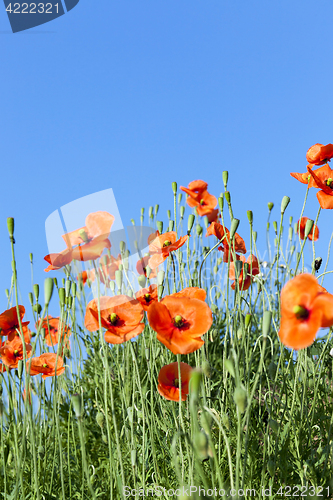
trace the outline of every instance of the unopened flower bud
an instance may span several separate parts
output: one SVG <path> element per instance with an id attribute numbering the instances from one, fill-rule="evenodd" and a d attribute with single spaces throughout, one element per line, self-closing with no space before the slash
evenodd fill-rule
<path id="1" fill-rule="evenodd" d="M 290 198 L 288 196 L 284 196 L 281 203 L 281 213 L 283 214 L 285 211 L 290 202 Z"/>
<path id="2" fill-rule="evenodd" d="M 161 235 L 163 232 L 163 221 L 156 221 L 157 230 L 158 230 Z"/>
<path id="3" fill-rule="evenodd" d="M 222 174 L 223 183 L 225 188 L 225 190 L 227 190 L 228 176 L 228 171 L 223 171 Z"/>
<path id="4" fill-rule="evenodd" d="M 273 202 L 272 202 L 268 202 L 268 208 L 271 213 L 272 208 L 273 210 L 274 204 Z"/>
<path id="5" fill-rule="evenodd" d="M 13 238 L 14 232 L 14 218 L 10 217 L 8 217 L 7 220 L 7 226 L 10 238 Z"/>
<path id="6" fill-rule="evenodd" d="M 188 234 L 190 234 L 191 230 L 192 230 L 195 219 L 195 216 L 192 214 L 190 214 L 188 218 Z"/>
<path id="7" fill-rule="evenodd" d="M 48 306 L 52 296 L 54 284 L 54 280 L 51 278 L 46 278 L 44 282 L 44 296 L 45 306 Z"/>
<path id="8" fill-rule="evenodd" d="M 175 196 L 177 192 L 177 182 L 172 182 L 172 189 Z"/>

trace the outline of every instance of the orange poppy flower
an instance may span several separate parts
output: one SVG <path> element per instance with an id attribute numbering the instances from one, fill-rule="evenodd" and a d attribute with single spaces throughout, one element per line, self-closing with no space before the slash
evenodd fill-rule
<path id="1" fill-rule="evenodd" d="M 255 275 L 259 274 L 259 264 L 257 259 L 254 255 L 250 255 L 246 261 L 249 266 L 248 273 L 244 281 L 243 270 L 244 272 L 244 266 L 242 266 L 242 269 L 238 278 L 239 286 L 240 290 L 247 290 L 251 285 L 253 280 L 250 274 Z M 234 262 L 231 262 L 229 270 L 229 279 L 234 280 L 236 279 L 235 270 L 235 266 Z M 245 264 L 245 257 L 240 255 L 240 260 Z M 234 291 L 235 288 L 235 280 L 231 286 Z M 250 269 L 252 264 L 252 270 Z"/>
<path id="2" fill-rule="evenodd" d="M 188 238 L 188 235 L 181 237 L 176 241 L 177 236 L 175 231 L 170 231 L 158 236 L 153 240 L 149 246 L 149 249 L 152 254 L 148 262 L 149 268 L 154 269 L 164 262 L 170 254 L 171 251 L 174 251 L 184 245 Z"/>
<path id="3" fill-rule="evenodd" d="M 42 323 L 40 327 L 45 329 L 45 341 L 48 346 L 52 346 L 57 345 L 61 338 L 64 338 L 64 341 L 67 346 L 69 345 L 68 338 L 71 334 L 70 328 L 62 323 L 62 332 L 59 331 L 59 317 L 47 316 L 44 320 L 40 320 L 39 323 Z"/>
<path id="4" fill-rule="evenodd" d="M 310 274 L 300 274 L 289 281 L 283 288 L 281 292 L 281 320 L 279 334 L 281 342 L 286 346 L 296 350 L 305 348 L 309 346 L 313 343 L 317 332 L 320 327 L 329 327 L 333 325 L 333 295 L 327 293 L 323 293 L 317 282 L 316 278 Z"/>
<path id="5" fill-rule="evenodd" d="M 230 245 L 230 234 L 229 230 L 222 225 L 216 222 L 214 222 L 207 228 L 206 237 L 210 235 L 214 235 L 220 240 L 224 238 L 222 242 L 222 247 L 218 247 L 219 250 L 223 250 L 223 262 L 228 262 L 229 249 Z M 234 239 L 235 243 L 235 252 L 245 254 L 246 252 L 246 248 L 244 240 L 240 237 L 238 233 L 235 233 Z M 230 252 L 230 262 L 234 261 L 233 260 L 232 252 Z M 236 260 L 239 260 L 239 256 L 236 255 Z"/>
<path id="6" fill-rule="evenodd" d="M 4 364 L 0 363 L 0 373 L 4 373 L 6 372 L 8 367 L 7 368 Z"/>
<path id="7" fill-rule="evenodd" d="M 57 360 L 57 354 L 53 353 L 46 353 L 41 355 L 38 357 L 32 358 L 30 368 L 30 376 L 41 374 L 43 379 L 51 376 L 60 375 L 65 372 L 65 368 L 63 365 L 63 360 L 59 355 Z M 27 361 L 26 366 L 28 372 L 30 361 Z"/>
<path id="8" fill-rule="evenodd" d="M 86 219 L 86 226 L 66 234 L 62 236 L 70 250 L 73 246 L 78 245 L 73 251 L 72 255 L 72 259 L 81 261 L 94 260 L 100 256 L 105 248 L 110 248 L 111 244 L 108 238 L 115 217 L 107 212 L 100 211 L 89 214 Z"/>
<path id="9" fill-rule="evenodd" d="M 297 231 L 300 235 L 301 240 L 304 240 L 305 238 L 305 229 L 306 223 L 308 219 L 307 217 L 302 217 L 300 221 L 298 221 Z M 314 239 L 314 241 L 318 240 L 319 236 L 319 230 L 317 225 L 315 228 Z M 312 234 L 313 230 L 312 229 L 309 235 L 308 234 L 308 238 L 311 242 L 313 238 Z"/>
<path id="10" fill-rule="evenodd" d="M 204 343 L 201 336 L 207 332 L 212 324 L 212 312 L 208 305 L 203 301 L 198 299 L 178 296 L 167 296 L 159 302 L 154 302 L 149 308 L 147 312 L 148 319 L 150 326 L 157 332 L 157 339 L 175 354 L 188 354 L 193 352 L 200 348 Z"/>
<path id="11" fill-rule="evenodd" d="M 207 216 L 208 222 L 210 223 L 214 222 L 218 222 L 218 221 L 220 218 L 219 210 L 217 209 L 215 209 L 210 212 L 211 213 L 206 214 Z"/>
<path id="12" fill-rule="evenodd" d="M 12 307 L 4 312 L 0 315 L 0 336 L 8 336 L 8 340 L 10 341 L 14 339 L 16 335 L 19 336 L 19 322 L 16 307 Z M 25 313 L 25 308 L 21 305 L 18 306 L 24 337 L 26 340 L 31 337 L 31 333 L 27 326 L 30 322 L 29 321 L 23 322 L 22 320 Z"/>
<path id="13" fill-rule="evenodd" d="M 188 194 L 187 203 L 191 208 L 196 207 L 198 215 L 202 216 L 207 215 L 212 212 L 217 204 L 217 198 L 214 196 L 208 193 L 207 189 L 208 185 L 205 181 L 197 180 L 189 183 L 188 188 L 180 187 L 181 190 Z"/>
<path id="14" fill-rule="evenodd" d="M 160 371 L 158 377 L 158 385 L 157 389 L 160 395 L 164 397 L 165 399 L 178 402 L 179 400 L 179 383 L 178 362 L 174 362 L 170 364 L 163 366 Z M 180 363 L 181 381 L 181 400 L 184 401 L 186 400 L 189 393 L 189 383 L 191 375 L 193 368 L 186 363 L 182 362 Z"/>
<path id="15" fill-rule="evenodd" d="M 187 287 L 180 291 L 172 294 L 169 296 L 176 297 L 185 297 L 198 299 L 204 301 L 206 300 L 206 292 L 204 289 L 197 287 Z"/>
<path id="16" fill-rule="evenodd" d="M 137 263 L 136 266 L 137 273 L 141 275 L 147 276 L 146 272 L 146 268 L 149 264 L 150 255 L 142 257 Z M 152 268 L 150 275 L 150 279 L 155 278 L 157 275 L 158 269 L 154 270 Z"/>
<path id="17" fill-rule="evenodd" d="M 136 294 L 136 298 L 140 303 L 145 311 L 147 311 L 149 307 L 150 307 L 152 303 L 158 300 L 158 290 L 157 285 L 153 284 L 148 287 L 149 288 L 144 288 L 137 292 Z"/>
<path id="18" fill-rule="evenodd" d="M 324 165 L 324 166 L 314 171 L 308 166 L 308 171 L 312 177 L 309 182 L 309 186 L 321 189 L 317 194 L 317 198 L 322 209 L 333 209 L 333 172 L 328 165 Z"/>
<path id="19" fill-rule="evenodd" d="M 46 256 L 44 258 L 50 265 L 45 269 L 45 273 L 53 270 L 58 270 L 67 265 L 71 263 L 73 258 L 71 249 L 65 249 L 65 250 L 59 253 L 53 253 Z"/>
<path id="20" fill-rule="evenodd" d="M 119 295 L 112 297 L 100 297 L 100 304 L 101 326 L 107 330 L 104 336 L 106 342 L 114 344 L 119 344 L 129 340 L 140 334 L 143 330 L 145 326 L 142 322 L 144 312 L 142 306 L 139 301 L 125 295 Z M 95 331 L 99 329 L 98 304 L 98 300 L 94 299 L 87 305 L 85 317 L 85 327 L 90 331 Z"/>
<path id="21" fill-rule="evenodd" d="M 24 358 L 23 347 L 22 342 L 19 337 L 15 336 L 15 338 L 11 341 L 6 341 L 0 348 L 0 356 L 2 363 L 6 365 L 7 368 L 17 368 L 18 362 Z M 26 352 L 28 357 L 32 356 L 31 355 L 31 350 L 32 348 L 30 344 L 25 343 Z"/>
<path id="22" fill-rule="evenodd" d="M 84 286 L 89 278 L 89 280 L 91 280 L 90 273 L 90 271 L 82 271 L 82 272 L 78 274 L 77 279 L 78 281 L 81 280 Z"/>
<path id="23" fill-rule="evenodd" d="M 289 174 L 300 182 L 306 184 L 308 184 L 309 180 L 310 177 L 308 172 L 304 173 L 298 173 L 294 172 Z"/>
<path id="24" fill-rule="evenodd" d="M 333 144 L 328 144 L 325 146 L 318 143 L 308 149 L 306 156 L 306 158 L 309 164 L 320 165 L 326 164 L 328 160 L 329 162 L 333 156 Z"/>

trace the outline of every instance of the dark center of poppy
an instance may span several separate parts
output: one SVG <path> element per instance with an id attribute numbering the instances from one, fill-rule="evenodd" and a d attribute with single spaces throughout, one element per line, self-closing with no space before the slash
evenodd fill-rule
<path id="1" fill-rule="evenodd" d="M 163 245 L 163 247 L 166 247 L 171 245 L 171 241 L 167 240 L 166 240 Z"/>
<path id="2" fill-rule="evenodd" d="M 332 189 L 333 189 L 333 188 L 332 184 L 333 180 L 332 178 L 328 178 L 326 182 L 326 185 Z"/>
<path id="3" fill-rule="evenodd" d="M 174 387 L 179 388 L 179 380 L 180 379 L 176 378 L 174 380 Z"/>
<path id="4" fill-rule="evenodd" d="M 145 297 L 146 302 L 149 303 L 151 299 L 150 294 L 145 294 L 144 299 Z"/>
<path id="5" fill-rule="evenodd" d="M 184 324 L 184 322 L 182 316 L 178 315 L 175 317 L 174 318 L 174 322 L 175 326 L 177 326 L 179 328 L 183 326 Z"/>
<path id="6" fill-rule="evenodd" d="M 203 205 L 204 204 L 204 200 L 202 198 L 200 201 L 200 205 Z"/>
<path id="7" fill-rule="evenodd" d="M 16 358 L 19 354 L 18 350 L 14 350 L 14 355 Z"/>
<path id="8" fill-rule="evenodd" d="M 119 319 L 119 318 L 116 313 L 112 313 L 109 317 L 109 322 L 114 325 L 116 324 Z"/>
<path id="9" fill-rule="evenodd" d="M 300 305 L 296 305 L 295 307 L 294 305 L 293 311 L 297 319 L 304 320 L 306 320 L 309 316 L 310 313 L 309 312 L 307 309 Z"/>
<path id="10" fill-rule="evenodd" d="M 41 366 L 43 366 L 43 368 L 47 368 L 49 366 L 45 363 Z"/>

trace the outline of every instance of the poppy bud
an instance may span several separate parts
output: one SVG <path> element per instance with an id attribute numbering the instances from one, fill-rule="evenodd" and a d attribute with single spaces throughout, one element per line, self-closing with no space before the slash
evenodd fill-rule
<path id="1" fill-rule="evenodd" d="M 313 220 L 309 219 L 308 219 L 306 223 L 304 233 L 305 239 L 307 238 L 313 228 L 314 222 Z"/>
<path id="2" fill-rule="evenodd" d="M 225 189 L 226 190 L 227 190 L 228 176 L 228 171 L 223 171 L 222 173 L 222 177 Z"/>
<path id="3" fill-rule="evenodd" d="M 169 210 L 167 210 L 167 214 L 169 221 L 171 218 L 171 211 Z"/>
<path id="4" fill-rule="evenodd" d="M 40 314 L 42 310 L 42 306 L 41 305 L 37 303 L 37 305 L 36 303 L 33 307 L 33 311 L 38 313 L 39 314 Z"/>
<path id="5" fill-rule="evenodd" d="M 114 281 L 110 281 L 110 286 L 109 284 L 111 291 L 113 291 L 114 293 L 115 289 L 115 282 Z"/>
<path id="6" fill-rule="evenodd" d="M 241 387 L 237 387 L 234 392 L 234 400 L 237 406 L 240 413 L 244 413 L 247 405 L 247 394 L 246 390 Z"/>
<path id="7" fill-rule="evenodd" d="M 281 203 L 281 212 L 283 215 L 285 211 L 290 202 L 290 198 L 288 196 L 284 196 Z"/>
<path id="8" fill-rule="evenodd" d="M 224 194 L 224 196 L 228 204 L 229 206 L 231 202 L 231 196 L 229 191 L 226 191 Z"/>
<path id="9" fill-rule="evenodd" d="M 226 359 L 224 363 L 225 368 L 230 374 L 234 379 L 235 377 L 235 373 L 234 366 L 232 360 L 228 359 Z"/>
<path id="10" fill-rule="evenodd" d="M 135 226 L 135 222 L 134 219 L 130 219 L 131 222 L 133 226 Z"/>
<path id="11" fill-rule="evenodd" d="M 267 464 L 267 470 L 269 473 L 271 477 L 273 477 L 275 473 L 275 463 L 274 461 L 270 459 Z"/>
<path id="12" fill-rule="evenodd" d="M 273 210 L 274 204 L 273 202 L 272 202 L 268 202 L 268 208 L 271 213 L 272 208 Z"/>
<path id="13" fill-rule="evenodd" d="M 35 297 L 35 298 L 38 303 L 39 295 L 39 286 L 40 285 L 36 284 L 34 285 L 33 286 L 33 290 Z"/>
<path id="14" fill-rule="evenodd" d="M 256 242 L 257 240 L 257 231 L 253 231 L 253 241 Z"/>
<path id="15" fill-rule="evenodd" d="M 200 387 L 202 379 L 202 372 L 200 368 L 196 368 L 192 370 L 191 374 L 190 383 L 190 387 L 192 398 L 197 399 L 198 397 Z"/>
<path id="16" fill-rule="evenodd" d="M 180 206 L 180 218 L 183 219 L 185 211 L 185 206 Z"/>
<path id="17" fill-rule="evenodd" d="M 9 290 L 7 289 L 5 289 L 6 298 L 8 299 L 9 297 Z"/>
<path id="18" fill-rule="evenodd" d="M 150 267 L 148 265 L 146 268 L 146 275 L 147 279 L 149 279 L 151 272 L 152 271 Z"/>
<path id="19" fill-rule="evenodd" d="M 54 281 L 52 278 L 46 278 L 44 282 L 44 297 L 45 305 L 48 306 L 52 296 L 53 291 Z"/>
<path id="20" fill-rule="evenodd" d="M 68 297 L 67 296 L 65 300 L 66 302 L 66 306 L 67 304 L 68 308 L 71 308 L 72 306 L 72 298 L 73 297 L 69 296 Z"/>
<path id="21" fill-rule="evenodd" d="M 71 293 L 74 299 L 76 297 L 77 287 L 76 283 L 72 282 L 71 285 Z"/>
<path id="22" fill-rule="evenodd" d="M 63 288 L 59 288 L 58 292 L 59 296 L 60 304 L 62 308 L 65 304 L 65 289 Z"/>
<path id="23" fill-rule="evenodd" d="M 262 324 L 263 337 L 265 338 L 268 336 L 270 328 L 272 316 L 272 312 L 270 311 L 265 311 L 263 315 L 263 326 Z"/>
<path id="24" fill-rule="evenodd" d="M 168 231 L 173 231 L 174 226 L 174 222 L 173 220 L 169 220 L 169 224 Z"/>
<path id="25" fill-rule="evenodd" d="M 182 200 L 183 194 L 181 191 L 178 195 L 178 202 L 179 206 Z"/>
<path id="26" fill-rule="evenodd" d="M 157 275 L 157 281 L 158 285 L 162 285 L 164 281 L 165 273 L 164 271 L 159 271 Z"/>
<path id="27" fill-rule="evenodd" d="M 153 219 L 154 215 L 153 217 L 153 208 L 151 205 L 149 208 L 149 218 Z"/>
<path id="28" fill-rule="evenodd" d="M 105 420 L 104 415 L 102 412 L 98 412 L 96 416 L 96 420 L 98 425 L 103 429 Z"/>
<path id="29" fill-rule="evenodd" d="M 267 221 L 266 227 L 267 231 L 269 231 L 270 225 L 269 221 L 268 223 Z"/>
<path id="30" fill-rule="evenodd" d="M 190 214 L 188 218 L 188 235 L 189 235 L 193 227 L 194 222 L 195 220 L 195 216 L 192 214 Z"/>
<path id="31" fill-rule="evenodd" d="M 21 359 L 18 363 L 18 376 L 20 380 L 22 378 L 23 368 L 23 362 Z"/>
<path id="32" fill-rule="evenodd" d="M 123 254 L 126 248 L 126 245 L 124 241 L 120 241 L 119 245 L 121 254 Z"/>
<path id="33" fill-rule="evenodd" d="M 71 281 L 67 280 L 66 279 L 65 286 L 65 291 L 66 297 L 68 297 L 70 293 L 71 283 Z"/>
<path id="34" fill-rule="evenodd" d="M 243 265 L 243 262 L 239 260 L 234 262 L 234 267 L 236 278 L 237 279 L 238 279 L 241 273 Z"/>
<path id="35" fill-rule="evenodd" d="M 156 203 L 154 211 L 155 215 L 156 216 L 159 210 L 159 205 L 157 204 Z"/>
<path id="36" fill-rule="evenodd" d="M 277 221 L 273 221 L 273 226 L 275 233 L 276 235 L 277 233 Z"/>
<path id="37" fill-rule="evenodd" d="M 123 281 L 123 277 L 122 272 L 121 270 L 116 270 L 115 273 L 115 278 L 118 289 L 121 289 Z M 120 266 L 119 267 L 120 269 Z"/>
<path id="38" fill-rule="evenodd" d="M 138 282 L 141 288 L 144 288 L 146 284 L 146 277 L 144 275 L 140 275 L 138 278 Z"/>
<path id="39" fill-rule="evenodd" d="M 247 216 L 250 224 L 251 226 L 253 222 L 253 212 L 250 210 L 248 210 L 247 212 Z"/>
<path id="40" fill-rule="evenodd" d="M 221 292 L 219 291 L 217 291 L 215 296 L 217 300 L 221 297 Z"/>
<path id="41" fill-rule="evenodd" d="M 76 393 L 72 395 L 72 400 L 74 411 L 76 415 L 77 418 L 81 418 L 82 416 L 82 408 L 81 399 L 81 395 L 77 393 Z"/>
<path id="42" fill-rule="evenodd" d="M 245 319 L 245 328 L 247 329 L 249 326 L 251 322 L 251 314 L 246 314 Z"/>
<path id="43" fill-rule="evenodd" d="M 34 254 L 30 253 L 29 254 L 30 263 L 33 264 L 33 255 Z"/>
<path id="44" fill-rule="evenodd" d="M 163 232 L 163 221 L 156 221 L 157 230 L 158 230 L 161 235 Z"/>
<path id="45" fill-rule="evenodd" d="M 172 189 L 175 196 L 177 192 L 177 182 L 172 182 Z"/>
<path id="46" fill-rule="evenodd" d="M 143 208 L 145 207 L 141 208 L 141 216 L 144 216 L 145 208 Z"/>
<path id="47" fill-rule="evenodd" d="M 240 222 L 239 219 L 233 219 L 231 223 L 230 234 L 230 235 L 231 240 L 234 236 L 236 232 Z"/>
<path id="48" fill-rule="evenodd" d="M 34 303 L 33 295 L 32 292 L 29 292 L 28 297 L 29 295 L 29 300 L 32 307 Z"/>
<path id="49" fill-rule="evenodd" d="M 293 217 L 291 215 L 289 219 L 289 224 L 291 225 L 293 221 Z"/>
<path id="50" fill-rule="evenodd" d="M 289 232 L 288 236 L 290 241 L 292 240 L 293 236 L 293 231 L 292 227 L 289 227 Z"/>
<path id="51" fill-rule="evenodd" d="M 8 217 L 7 220 L 7 226 L 10 238 L 12 239 L 13 238 L 14 230 L 14 218 L 10 217 Z"/>
<path id="52" fill-rule="evenodd" d="M 196 227 L 196 231 L 198 236 L 201 236 L 203 232 L 203 229 L 200 224 L 197 224 Z"/>
<path id="53" fill-rule="evenodd" d="M 131 450 L 131 463 L 132 467 L 136 467 L 135 466 L 137 462 L 137 454 L 136 450 Z"/>
<path id="54" fill-rule="evenodd" d="M 213 269 L 214 274 L 217 274 L 218 270 L 218 266 L 214 266 Z"/>
<path id="55" fill-rule="evenodd" d="M 54 276 L 53 281 L 55 286 L 58 287 L 58 284 L 56 276 L 55 278 Z"/>
<path id="56" fill-rule="evenodd" d="M 290 250 L 290 255 L 292 255 L 294 253 L 295 249 L 295 245 L 292 245 L 291 249 Z"/>

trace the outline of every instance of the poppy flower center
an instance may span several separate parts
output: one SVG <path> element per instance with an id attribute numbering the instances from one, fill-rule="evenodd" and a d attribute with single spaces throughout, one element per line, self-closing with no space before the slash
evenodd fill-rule
<path id="1" fill-rule="evenodd" d="M 90 241 L 86 232 L 84 229 L 81 229 L 79 232 L 79 234 L 84 243 L 88 243 Z"/>
<path id="2" fill-rule="evenodd" d="M 174 322 L 175 326 L 179 327 L 178 328 L 183 326 L 184 324 L 184 322 L 182 316 L 178 315 L 175 317 L 174 318 Z"/>
<path id="3" fill-rule="evenodd" d="M 333 181 L 333 180 L 332 178 L 328 178 L 326 182 L 326 185 L 332 189 L 333 189 L 333 185 L 332 187 L 331 185 Z"/>
<path id="4" fill-rule="evenodd" d="M 298 305 L 296 305 L 295 307 L 294 305 L 293 311 L 297 319 L 304 320 L 305 320 L 309 317 L 309 313 L 310 314 L 308 310 L 302 306 Z"/>
<path id="5" fill-rule="evenodd" d="M 167 240 L 166 240 L 163 245 L 163 247 L 166 247 L 171 245 L 171 241 Z"/>
<path id="6" fill-rule="evenodd" d="M 150 294 L 145 294 L 144 299 L 145 297 L 146 302 L 149 303 L 150 301 Z"/>
<path id="7" fill-rule="evenodd" d="M 179 388 L 179 379 L 177 378 L 174 379 L 174 385 L 173 383 L 174 387 Z"/>
<path id="8" fill-rule="evenodd" d="M 111 322 L 114 326 L 116 324 L 119 318 L 116 313 L 112 313 L 109 317 L 110 324 Z"/>
<path id="9" fill-rule="evenodd" d="M 14 350 L 14 355 L 15 357 L 19 355 L 19 354 L 18 350 Z"/>
<path id="10" fill-rule="evenodd" d="M 200 205 L 203 205 L 204 204 L 204 200 L 202 198 L 200 201 Z"/>
<path id="11" fill-rule="evenodd" d="M 44 367 L 42 368 L 47 368 L 48 366 L 48 365 L 44 363 L 42 366 Z"/>

